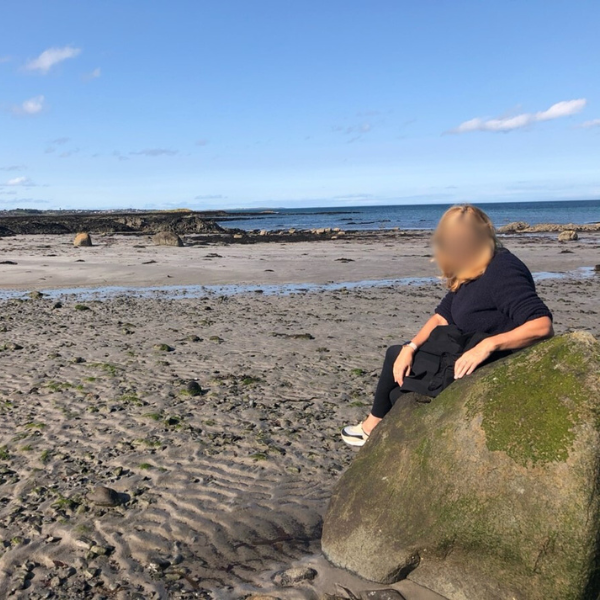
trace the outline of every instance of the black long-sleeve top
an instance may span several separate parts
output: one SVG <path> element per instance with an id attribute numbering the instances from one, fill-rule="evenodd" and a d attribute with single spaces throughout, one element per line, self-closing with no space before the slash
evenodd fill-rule
<path id="1" fill-rule="evenodd" d="M 454 324 L 465 333 L 480 332 L 495 335 L 509 331 L 531 320 L 544 316 L 552 318 L 552 314 L 537 294 L 534 281 L 530 271 L 524 263 L 509 251 L 499 247 L 483 274 L 478 278 L 462 285 L 456 292 L 449 292 L 442 300 L 434 312 L 445 318 L 449 324 Z"/>

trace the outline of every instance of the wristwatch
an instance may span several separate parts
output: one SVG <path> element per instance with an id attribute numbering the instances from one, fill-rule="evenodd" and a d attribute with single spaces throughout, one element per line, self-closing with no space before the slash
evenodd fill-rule
<path id="1" fill-rule="evenodd" d="M 412 341 L 404 345 L 410 347 L 416 352 L 418 350 L 418 346 L 413 342 Z"/>

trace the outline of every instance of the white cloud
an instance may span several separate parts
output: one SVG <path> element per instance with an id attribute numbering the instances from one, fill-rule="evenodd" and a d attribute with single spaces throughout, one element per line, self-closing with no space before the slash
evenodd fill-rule
<path id="1" fill-rule="evenodd" d="M 24 176 L 20 176 L 13 178 L 9 179 L 5 184 L 0 184 L 0 188 L 5 187 L 26 187 L 30 188 L 33 187 L 39 187 L 35 183 L 28 178 Z"/>
<path id="2" fill-rule="evenodd" d="M 101 77 L 101 67 L 100 69 L 99 67 L 88 73 L 85 73 L 83 76 L 84 81 L 90 81 L 97 78 Z"/>
<path id="3" fill-rule="evenodd" d="M 584 122 L 580 125 L 580 127 L 585 128 L 589 128 L 600 127 L 600 118 L 596 119 L 595 119 Z"/>
<path id="4" fill-rule="evenodd" d="M 146 156 L 150 157 L 165 156 L 173 156 L 178 154 L 178 151 L 174 150 L 167 149 L 161 148 L 149 148 L 138 151 L 134 151 L 130 152 L 131 155 Z"/>
<path id="5" fill-rule="evenodd" d="M 26 177 L 22 176 L 21 177 L 17 177 L 9 180 L 7 181 L 7 185 L 11 186 L 24 185 L 28 180 Z"/>
<path id="6" fill-rule="evenodd" d="M 59 154 L 59 158 L 68 158 L 79 153 L 79 148 L 75 148 L 75 149 L 62 152 L 63 153 Z"/>
<path id="7" fill-rule="evenodd" d="M 524 113 L 509 117 L 489 118 L 475 118 L 464 122 L 454 129 L 448 132 L 457 134 L 477 131 L 498 132 L 507 132 L 526 127 L 536 123 L 556 119 L 573 115 L 580 112 L 585 106 L 587 102 L 586 99 L 576 99 L 556 103 L 546 110 L 533 113 Z"/>
<path id="8" fill-rule="evenodd" d="M 11 165 L 4 167 L 0 167 L 0 171 L 8 171 L 6 172 L 15 171 L 20 171 L 26 169 L 26 165 Z"/>
<path id="9" fill-rule="evenodd" d="M 9 56 L 0 56 L 0 64 L 2 64 L 10 62 L 13 59 Z"/>
<path id="10" fill-rule="evenodd" d="M 54 66 L 65 60 L 76 57 L 81 53 L 81 49 L 70 46 L 66 46 L 62 48 L 50 48 L 42 52 L 37 58 L 30 61 L 25 65 L 25 70 L 36 71 L 45 74 Z"/>
<path id="11" fill-rule="evenodd" d="M 41 95 L 29 99 L 24 101 L 22 104 L 12 107 L 13 114 L 20 115 L 35 115 L 39 113 L 43 110 L 44 106 L 45 99 L 43 95 Z"/>

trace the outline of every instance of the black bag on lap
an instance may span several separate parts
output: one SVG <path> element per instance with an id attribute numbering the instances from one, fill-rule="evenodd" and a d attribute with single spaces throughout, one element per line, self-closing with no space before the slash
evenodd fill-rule
<path id="1" fill-rule="evenodd" d="M 474 333 L 464 334 L 456 325 L 436 326 L 425 343 L 416 351 L 410 375 L 404 378 L 402 386 L 393 391 L 389 398 L 394 402 L 398 397 L 400 392 L 413 392 L 430 397 L 435 397 L 454 381 L 454 364 L 462 354 L 475 346 L 489 335 L 484 333 Z M 485 363 L 498 359 L 511 352 L 496 352 Z"/>

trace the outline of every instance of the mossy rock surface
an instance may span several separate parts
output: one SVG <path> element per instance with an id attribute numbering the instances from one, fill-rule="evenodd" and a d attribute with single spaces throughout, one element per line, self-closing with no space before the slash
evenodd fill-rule
<path id="1" fill-rule="evenodd" d="M 600 592 L 600 344 L 589 333 L 575 332 L 554 338 L 477 371 L 474 375 L 454 383 L 428 405 L 412 394 L 405 396 L 375 431 L 335 488 L 323 529 L 323 551 L 331 562 L 376 582 L 390 583 L 406 577 L 452 600 L 551 600 L 597 600 Z"/>

